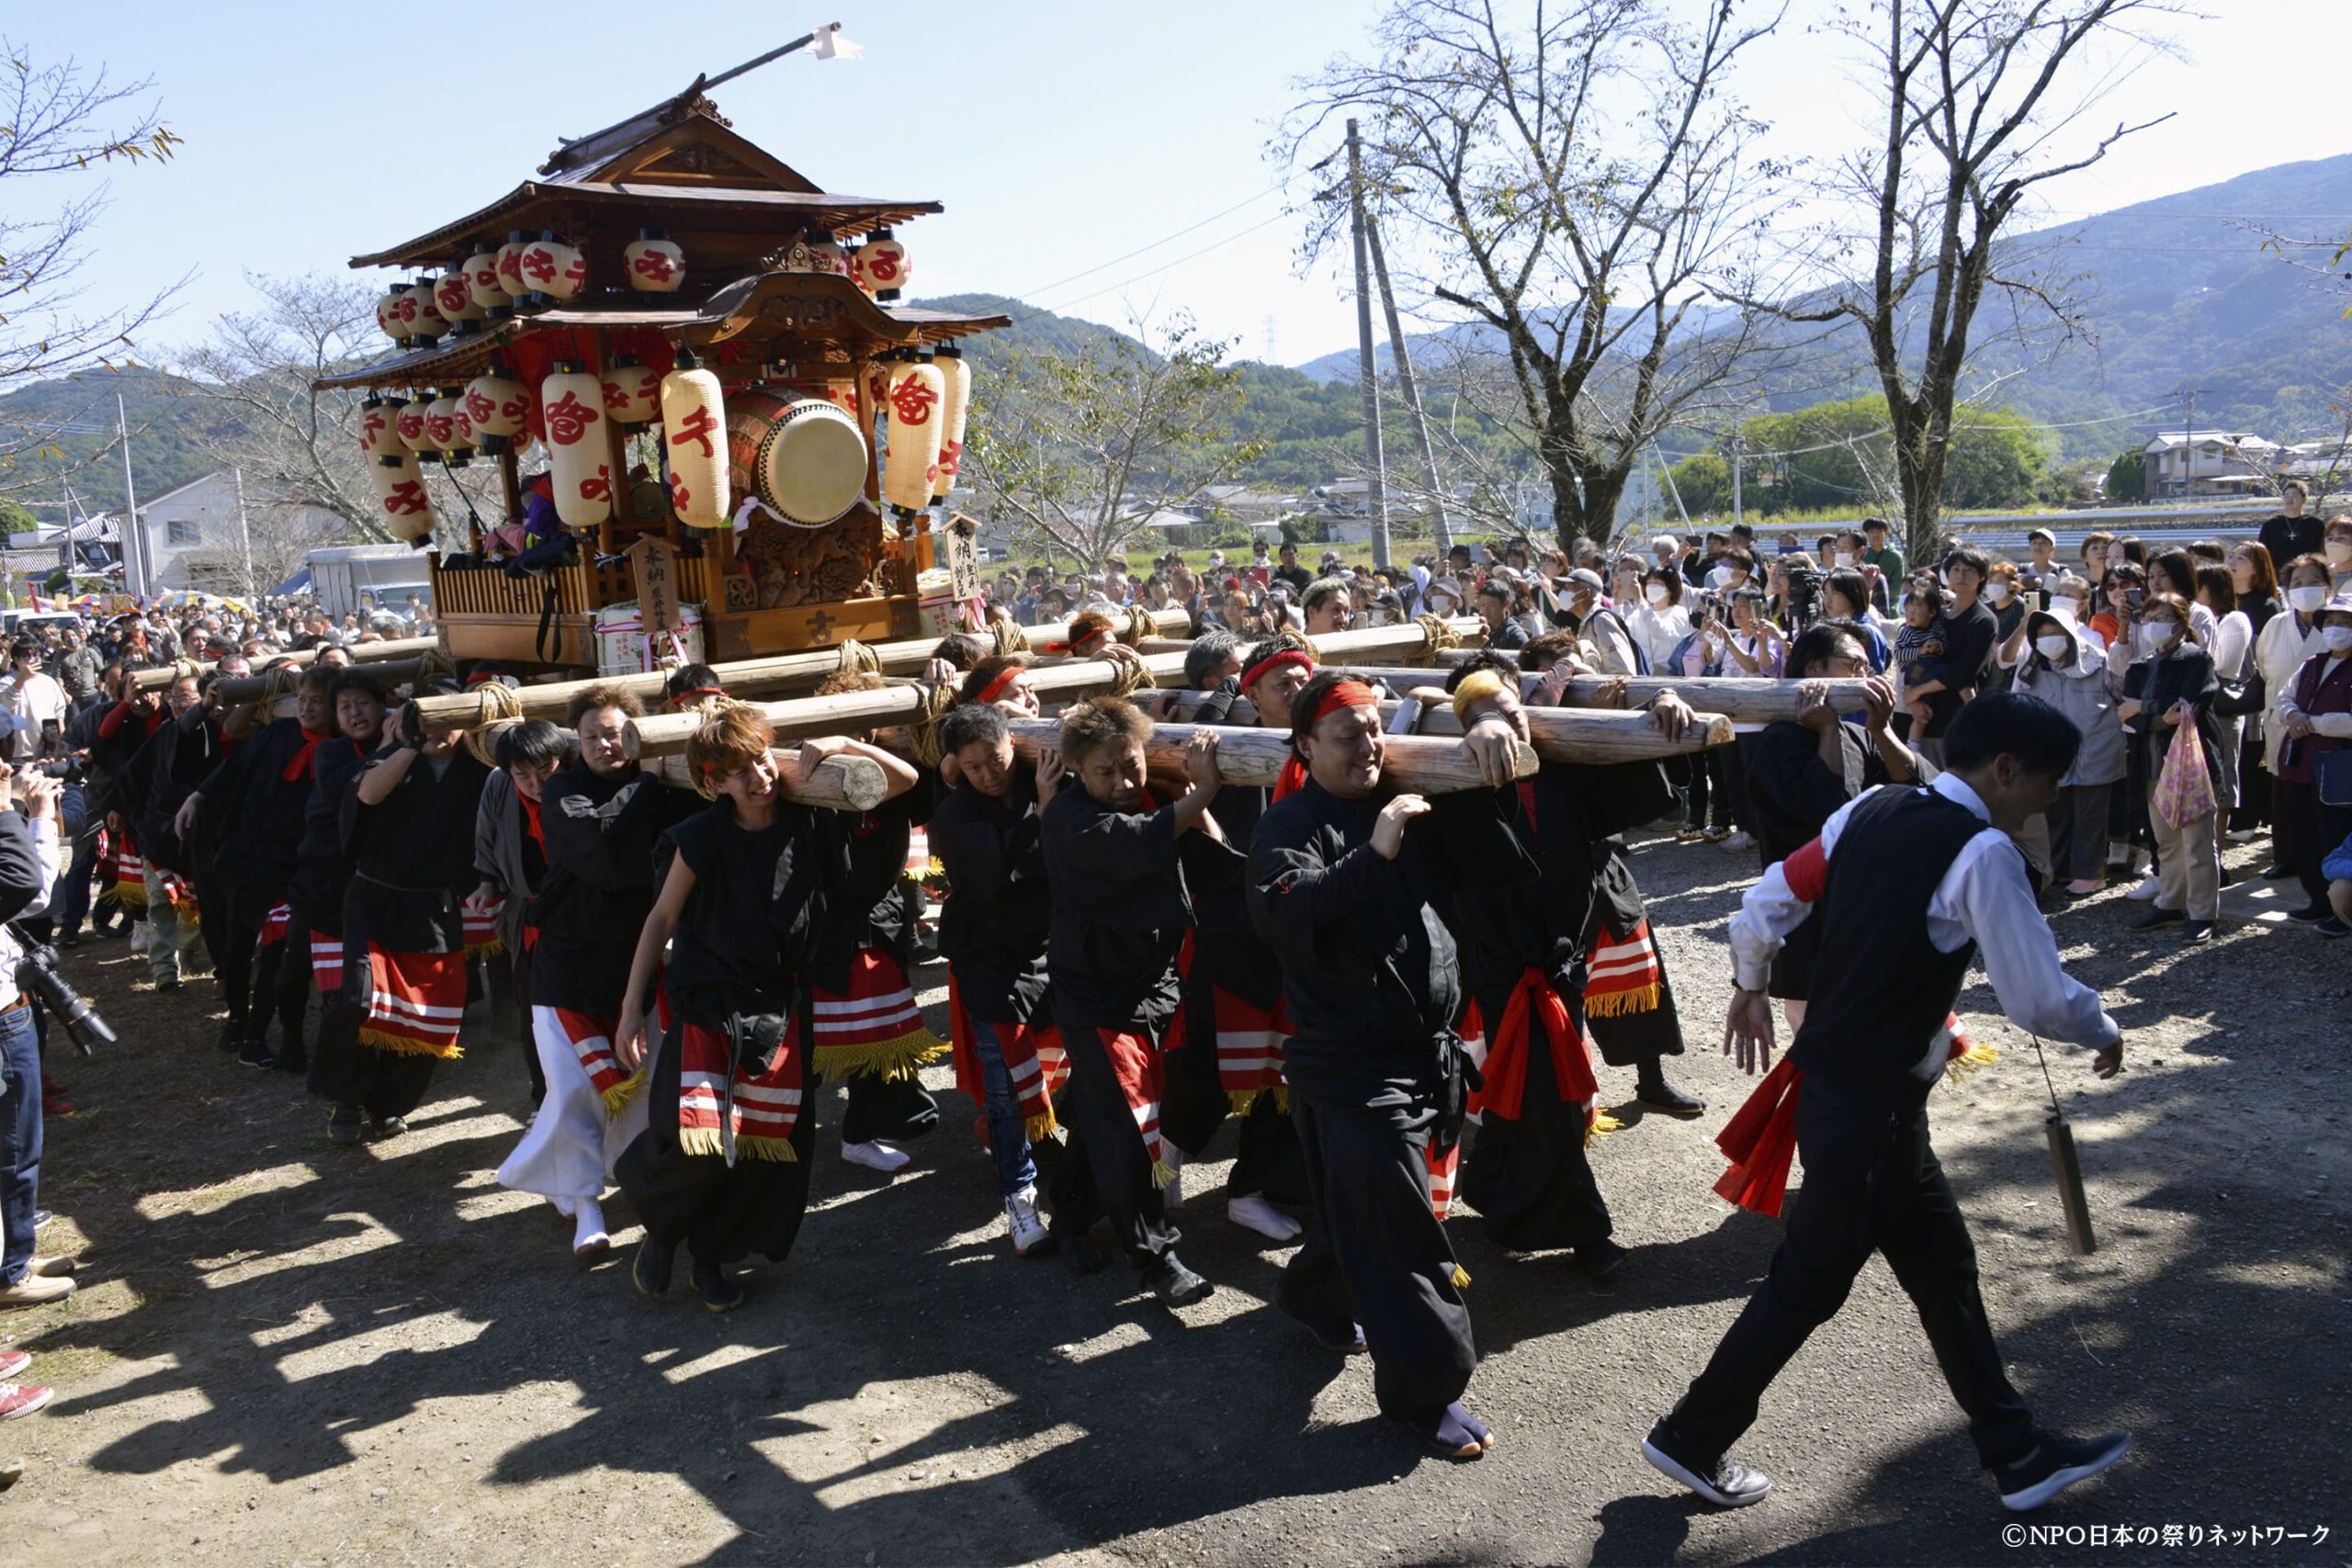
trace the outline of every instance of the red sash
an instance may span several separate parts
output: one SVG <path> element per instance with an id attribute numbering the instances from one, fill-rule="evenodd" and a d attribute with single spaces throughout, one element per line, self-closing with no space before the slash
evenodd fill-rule
<path id="1" fill-rule="evenodd" d="M 266 946 L 284 942 L 287 939 L 290 923 L 291 912 L 289 904 L 281 900 L 270 908 L 266 914 L 258 933 L 257 945 Z"/>
<path id="2" fill-rule="evenodd" d="M 799 1118 L 803 1090 L 803 1062 L 797 1023 L 789 1025 L 772 1056 L 754 1073 L 742 1072 L 734 1063 L 731 1043 L 724 1033 L 689 1022 L 681 1025 L 678 1136 L 681 1148 L 691 1156 L 723 1156 L 727 1150 L 721 1118 L 729 1107 L 730 1077 L 733 1145 L 738 1156 L 783 1162 L 797 1162 L 797 1155 L 790 1141 Z"/>
<path id="3" fill-rule="evenodd" d="M 1657 1009 L 1662 998 L 1663 974 L 1653 942 L 1649 921 L 1644 916 L 1630 937 L 1621 940 L 1612 937 L 1604 925 L 1597 926 L 1594 950 L 1589 957 L 1585 1003 L 1586 1017 L 1609 1017 Z"/>
<path id="4" fill-rule="evenodd" d="M 341 939 L 313 929 L 310 934 L 310 949 L 315 987 L 322 994 L 341 989 L 343 982 L 343 942 Z"/>
<path id="5" fill-rule="evenodd" d="M 623 1070 L 614 1054 L 612 1035 L 618 1020 L 551 1006 L 545 1010 L 553 1015 L 602 1100 L 608 1115 L 618 1115 L 645 1086 L 646 1075 L 641 1069 L 633 1075 Z"/>
<path id="6" fill-rule="evenodd" d="M 1099 1029 L 1094 1032 L 1105 1053 L 1141 1136 L 1148 1159 L 1151 1160 L 1153 1185 L 1163 1187 L 1174 1178 L 1176 1167 L 1168 1157 L 1169 1148 L 1159 1120 L 1164 1085 L 1162 1058 L 1148 1034 Z"/>
<path id="7" fill-rule="evenodd" d="M 949 978 L 949 1019 L 956 1088 L 973 1100 L 976 1107 L 985 1109 L 985 1081 L 975 1046 L 979 1028 L 991 1031 L 1024 1119 L 1026 1134 L 1033 1144 L 1050 1134 L 1057 1125 L 1051 1101 L 1068 1077 L 1068 1060 L 1057 1029 L 1049 1025 L 999 1022 L 982 1024 L 972 1019 L 962 1004 L 956 980 L 951 967 Z"/>
<path id="8" fill-rule="evenodd" d="M 814 1070 L 821 1081 L 833 1082 L 864 1073 L 893 1081 L 912 1077 L 917 1069 L 948 1054 L 952 1047 L 924 1028 L 913 992 L 896 957 L 875 946 L 865 943 L 854 957 L 846 993 L 813 989 Z"/>
<path id="9" fill-rule="evenodd" d="M 431 1055 L 447 1060 L 462 1055 L 458 1041 L 468 988 L 465 953 L 389 953 L 372 942 L 367 948 L 368 996 L 359 1038 L 363 1043 L 393 1054 Z"/>
<path id="10" fill-rule="evenodd" d="M 499 923 L 506 899 L 501 895 L 485 909 L 478 913 L 460 905 L 461 928 L 466 955 L 470 959 L 496 955 L 505 951 L 498 931 Z"/>
<path id="11" fill-rule="evenodd" d="M 1272 1093 L 1281 1111 L 1289 1110 L 1283 1049 L 1293 1032 L 1284 998 L 1278 996 L 1272 1010 L 1261 1009 L 1212 983 L 1210 987 L 1216 1033 L 1215 1048 L 1220 1083 L 1235 1115 L 1248 1115 L 1261 1094 Z M 1187 1047 L 1191 1007 L 1181 1006 L 1163 1039 L 1162 1053 L 1171 1053 Z M 1187 997 L 1196 953 L 1194 933 L 1188 930 L 1178 960 L 1178 972 Z"/>

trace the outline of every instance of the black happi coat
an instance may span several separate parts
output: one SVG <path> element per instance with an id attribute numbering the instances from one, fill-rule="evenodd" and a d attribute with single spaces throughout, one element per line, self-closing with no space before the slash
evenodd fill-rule
<path id="1" fill-rule="evenodd" d="M 972 1019 L 983 1022 L 1029 1023 L 1045 1013 L 1047 990 L 1046 953 L 1052 895 L 1046 874 L 1041 813 L 1035 807 L 1035 777 L 1027 768 L 1018 768 L 1008 800 L 996 800 L 964 782 L 943 795 L 929 823 L 929 840 L 947 875 L 950 892 L 941 913 L 938 942 L 956 976 L 958 998 Z"/>
<path id="2" fill-rule="evenodd" d="M 814 858 L 817 812 L 779 799 L 775 821 L 765 829 L 747 829 L 736 824 L 732 803 L 723 798 L 666 831 L 656 857 L 665 880 L 672 853 L 683 859 L 696 879 L 673 933 L 663 982 L 671 1003 L 682 1021 L 717 1031 L 733 1015 L 758 1016 L 790 1012 L 797 1003 L 797 972 L 779 940 L 775 899 L 795 866 Z M 808 917 L 821 920 L 821 908 Z"/>
<path id="3" fill-rule="evenodd" d="M 1883 761 L 1863 726 L 1847 720 L 1839 725 L 1841 764 L 1835 770 L 1819 756 L 1819 735 L 1810 728 L 1790 719 L 1771 723 L 1758 735 L 1748 764 L 1748 784 L 1756 818 L 1759 860 L 1767 870 L 1815 838 L 1834 813 L 1868 788 L 1892 782 Z M 1769 989 L 1773 997 L 1803 999 L 1810 997 L 1814 959 L 1818 951 L 1822 926 L 1817 907 L 1783 943 L 1771 966 Z"/>
<path id="4" fill-rule="evenodd" d="M 460 745 L 440 762 L 418 755 L 386 799 L 372 807 L 360 802 L 356 783 L 390 758 L 382 751 L 361 763 L 339 810 L 343 841 L 355 869 L 345 895 L 345 936 L 353 949 L 370 942 L 389 953 L 461 953 L 466 946 L 459 904 L 481 882 L 473 859 L 473 827 L 487 768 Z"/>
<path id="5" fill-rule="evenodd" d="M 608 1018 L 618 1014 L 639 935 L 656 900 L 655 848 L 664 831 L 683 821 L 696 803 L 634 766 L 605 776 L 576 760 L 553 774 L 542 789 L 540 821 L 548 868 L 526 919 L 540 932 L 532 953 L 530 985 L 533 1002 Z"/>
<path id="6" fill-rule="evenodd" d="M 316 763 L 290 782 L 282 774 L 306 742 L 298 718 L 276 719 L 239 745 L 200 786 L 215 852 L 214 870 L 233 900 L 248 909 L 273 902 L 283 896 L 295 870 Z M 462 826 L 470 865 L 471 816 Z"/>
<path id="7" fill-rule="evenodd" d="M 1345 801 L 1311 781 L 1269 808 L 1259 823 L 1249 863 L 1249 905 L 1256 930 L 1282 964 L 1293 1032 L 1284 1055 L 1293 1090 L 1349 1099 L 1385 1080 L 1428 1079 L 1446 1069 L 1438 1042 L 1452 1032 L 1462 1008 L 1456 944 L 1433 905 L 1467 882 L 1497 886 L 1532 883 L 1539 874 L 1497 807 L 1498 791 L 1439 797 L 1435 811 L 1408 826 L 1402 850 L 1393 862 L 1370 847 L 1372 829 L 1388 794 Z"/>
<path id="8" fill-rule="evenodd" d="M 297 848 L 296 869 L 287 889 L 288 899 L 311 928 L 336 937 L 343 933 L 345 905 L 352 874 L 352 862 L 344 840 L 341 816 L 365 757 L 352 741 L 340 737 L 322 742 L 314 755 L 313 788 L 304 809 L 303 828 Z"/>
<path id="9" fill-rule="evenodd" d="M 221 762 L 224 748 L 217 723 L 200 707 L 158 727 L 133 755 L 122 773 L 115 807 L 131 820 L 133 836 L 142 856 L 169 870 L 188 875 L 196 869 L 195 847 L 172 829 L 173 819 L 185 801 Z"/>
<path id="10" fill-rule="evenodd" d="M 1044 858 L 1053 892 L 1048 948 L 1055 1019 L 1066 1033 L 1087 1029 L 1163 1032 L 1179 1004 L 1175 961 L 1193 916 L 1193 886 L 1206 887 L 1240 873 L 1241 856 L 1201 831 L 1177 834 L 1172 803 L 1136 814 L 1100 806 L 1075 778 L 1067 780 L 1042 816 Z"/>
<path id="11" fill-rule="evenodd" d="M 868 942 L 891 953 L 910 976 L 917 907 L 905 875 L 912 827 L 924 825 L 933 814 L 933 784 L 926 773 L 912 787 L 866 812 L 824 811 L 815 819 L 825 854 L 834 864 L 831 909 L 840 915 L 810 932 L 806 965 L 810 985 L 837 995 L 845 993 L 858 946 Z"/>

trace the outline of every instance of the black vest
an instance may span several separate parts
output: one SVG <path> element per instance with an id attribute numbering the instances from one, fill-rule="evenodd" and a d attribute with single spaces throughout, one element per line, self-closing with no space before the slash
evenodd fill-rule
<path id="1" fill-rule="evenodd" d="M 1976 947 L 1972 941 L 1951 954 L 1939 952 L 1929 939 L 1927 917 L 1935 892 L 1965 845 L 1987 826 L 1968 808 L 1926 787 L 1887 786 L 1868 796 L 1849 817 L 1829 862 L 1826 891 L 1815 908 L 1821 937 L 1814 963 L 1807 1014 L 1791 1051 L 1805 1073 L 1832 1073 L 1856 1087 L 1920 1097 L 1935 1080 L 1936 1062 L 1923 1078 L 1916 1072 L 1955 1003 Z"/>

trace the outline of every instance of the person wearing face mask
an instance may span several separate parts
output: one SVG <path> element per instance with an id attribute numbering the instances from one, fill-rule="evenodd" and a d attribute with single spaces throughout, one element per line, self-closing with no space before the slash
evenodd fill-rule
<path id="1" fill-rule="evenodd" d="M 2323 650 L 2319 616 L 2330 595 L 2330 575 L 2324 557 L 2311 554 L 2287 562 L 2284 568 L 2286 582 L 2279 594 L 2281 607 L 2256 637 L 2256 664 L 2264 690 L 2265 710 L 2262 716 L 2262 770 L 2267 782 L 2271 830 L 2271 855 L 2263 878 L 2278 881 L 2294 875 L 2293 835 L 2296 826 L 2286 802 L 2287 788 L 2279 783 L 2280 756 L 2287 737 L 2276 705 L 2290 694 L 2304 661 Z"/>
<path id="2" fill-rule="evenodd" d="M 2168 548 L 2151 556 L 2147 565 L 2150 597 L 2157 592 L 2169 592 L 2189 605 L 2188 624 L 2195 642 L 2211 651 L 2219 640 L 2219 618 L 2199 600 L 2196 572 L 2199 561 L 2185 548 Z"/>
<path id="3" fill-rule="evenodd" d="M 2333 939 L 2352 931 L 2330 907 L 2324 857 L 2352 833 L 2352 789 L 2347 789 L 2339 754 L 2352 747 L 2352 592 L 2338 591 L 2318 611 L 2319 651 L 2305 660 L 2274 708 L 2283 735 L 2279 770 L 2281 815 L 2292 819 L 2290 863 L 2310 901 L 2289 917 Z"/>
<path id="4" fill-rule="evenodd" d="M 1690 637 L 1693 626 L 1682 604 L 1684 585 L 1679 572 L 1662 568 L 1647 571 L 1642 580 L 1638 600 L 1625 614 L 1625 622 L 1651 671 L 1666 671 L 1675 649 Z"/>
<path id="5" fill-rule="evenodd" d="M 2104 656 L 2071 616 L 2054 610 L 2030 612 L 2022 626 L 2030 650 L 2017 665 L 2012 689 L 2037 696 L 2067 716 L 2082 735 L 2082 746 L 2045 815 L 2052 878 L 2064 877 L 2064 892 L 2076 898 L 2092 895 L 2104 886 L 2111 793 L 2127 777 L 2126 739 L 2117 711 L 2119 683 Z"/>
<path id="6" fill-rule="evenodd" d="M 1461 584 L 1454 576 L 1446 575 L 1438 577 L 1431 581 L 1422 597 L 1422 605 L 1426 613 L 1448 619 L 1460 614 L 1464 599 Z"/>
<path id="7" fill-rule="evenodd" d="M 2261 671 L 2260 637 L 2282 607 L 2281 590 L 2270 553 L 2259 543 L 2245 542 L 2233 547 L 2224 558 L 2238 610 L 2245 615 L 2252 636 L 2247 660 L 2248 678 L 2242 694 L 2244 713 L 2237 771 L 2239 802 L 2230 817 L 2227 839 L 2233 842 L 2252 841 L 2272 820 L 2269 795 L 2270 777 L 2263 762 L 2263 711 L 2268 705 L 2267 682 Z"/>
<path id="8" fill-rule="evenodd" d="M 2352 516 L 2339 516 L 2330 520 L 2326 526 L 2321 553 L 2328 565 L 2333 591 L 2340 593 L 2352 586 Z"/>
<path id="9" fill-rule="evenodd" d="M 2021 627 L 2031 595 L 2026 592 L 2022 575 L 2013 562 L 2000 560 L 1992 562 L 1984 587 L 1984 601 L 1992 611 L 1995 618 L 1996 645 L 2007 642 Z"/>
<path id="10" fill-rule="evenodd" d="M 2136 657 L 2126 671 L 2118 715 L 2142 758 L 2141 770 L 2146 779 L 2147 823 L 2154 839 L 2155 891 L 2150 910 L 2131 923 L 2133 930 L 2147 931 L 2186 922 L 2186 941 L 2197 944 L 2211 940 L 2219 913 L 2220 873 L 2218 815 L 2211 813 L 2176 827 L 2154 805 L 2175 731 L 2192 725 L 2202 747 L 2209 775 L 2219 781 L 2222 734 L 2213 705 L 2220 688 L 2211 656 L 2192 636 L 2189 603 L 2175 593 L 2152 595 L 2133 633 Z"/>
<path id="11" fill-rule="evenodd" d="M 2238 603 L 2230 570 L 2223 565 L 2201 561 L 2196 568 L 2197 603 L 2215 617 L 2214 639 L 2207 646 L 2214 660 L 2218 678 L 2224 685 L 2219 722 L 2222 732 L 2221 770 L 2215 780 L 2217 796 L 2226 818 L 2237 808 L 2242 788 L 2240 757 L 2246 718 L 2238 709 L 2247 683 L 2255 678 L 2253 625 Z"/>

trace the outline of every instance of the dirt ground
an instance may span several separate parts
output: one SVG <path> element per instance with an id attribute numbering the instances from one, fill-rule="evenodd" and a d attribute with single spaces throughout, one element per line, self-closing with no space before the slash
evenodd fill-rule
<path id="1" fill-rule="evenodd" d="M 2046 1092 L 2030 1047 L 1972 989 L 1962 1010 L 2001 1062 L 1936 1096 L 1937 1141 L 1974 1227 L 1989 1306 L 2017 1381 L 2047 1421 L 2078 1432 L 2131 1427 L 2134 1456 L 2030 1522 L 2080 1528 L 2075 1543 L 2014 1547 L 1904 1296 L 1877 1262 L 1775 1387 L 1740 1454 L 1779 1483 L 1763 1506 L 1721 1515 L 1686 1502 L 1639 1461 L 1637 1440 L 1700 1365 L 1766 1267 L 1779 1227 L 1714 1199 L 1713 1135 L 1746 1090 L 1713 1044 L 1728 992 L 1722 929 L 1754 862 L 1722 849 L 1650 842 L 1639 853 L 1692 1046 L 1673 1075 L 1713 1102 L 1699 1124 L 1640 1119 L 1595 1146 L 1597 1174 L 1634 1257 L 1605 1289 L 1551 1257 L 1506 1256 L 1466 1210 L 1453 1219 L 1485 1361 L 1469 1395 L 1501 1445 L 1472 1466 L 1424 1460 L 1373 1412 L 1367 1366 L 1325 1354 L 1268 1303 L 1285 1254 L 1225 1221 L 1215 1165 L 1192 1168 L 1183 1255 L 1218 1291 L 1179 1315 L 1155 1306 L 1121 1266 L 1086 1279 L 1011 1255 L 966 1102 L 943 1091 L 944 1124 L 895 1182 L 841 1161 L 825 1099 L 812 1215 L 787 1266 L 754 1271 L 743 1310 L 714 1317 L 683 1288 L 655 1303 L 628 1288 L 626 1247 L 592 1269 L 571 1259 L 566 1222 L 492 1181 L 527 1110 L 513 1035 L 481 1023 L 405 1135 L 356 1149 L 328 1145 L 322 1111 L 287 1078 L 235 1066 L 215 1053 L 205 988 L 156 996 L 118 942 L 81 947 L 68 962 L 124 1035 L 96 1062 L 53 1055 L 81 1112 L 50 1126 L 44 1246 L 81 1256 L 86 1289 L 68 1306 L 0 1315 L 60 1397 L 48 1412 L 0 1430 L 0 1457 L 23 1456 L 25 1479 L 0 1499 L 0 1561 L 11 1564 L 691 1562 L 1881 1562 L 2352 1561 L 2345 1415 L 2352 1382 L 2352 1150 L 2346 1126 L 2352 948 L 2282 924 L 2281 884 L 2235 886 L 2224 935 L 2202 951 L 2124 929 L 2140 908 L 2113 892 L 2057 918 L 2067 957 L 2127 1027 L 2129 1071 L 2100 1086 L 2072 1050 L 2050 1062 L 2079 1142 L 2100 1249 L 2070 1256 L 2041 1131 Z M 944 973 L 922 974 L 937 1031 Z M 1604 1097 L 1631 1098 L 1630 1075 L 1604 1073 Z"/>

